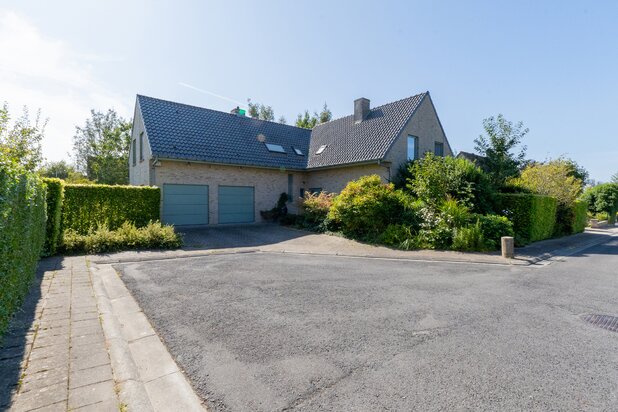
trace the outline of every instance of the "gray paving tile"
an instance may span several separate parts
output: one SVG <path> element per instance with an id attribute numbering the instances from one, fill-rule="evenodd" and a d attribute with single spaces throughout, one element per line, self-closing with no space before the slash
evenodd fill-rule
<path id="1" fill-rule="evenodd" d="M 68 359 L 61 355 L 59 356 L 55 356 L 42 359 L 29 360 L 26 370 L 26 374 L 31 374 L 65 366 L 68 364 Z"/>
<path id="2" fill-rule="evenodd" d="M 86 354 L 75 357 L 70 360 L 71 370 L 73 371 L 90 368 L 97 366 L 108 364 L 110 363 L 109 356 L 107 352 L 98 352 L 93 354 L 88 355 Z"/>
<path id="3" fill-rule="evenodd" d="M 140 378 L 145 382 L 170 374 L 179 370 L 176 364 L 165 347 L 156 335 L 152 335 L 129 343 L 129 347 L 133 358 L 137 367 Z"/>
<path id="4" fill-rule="evenodd" d="M 109 364 L 103 365 L 81 370 L 72 371 L 70 375 L 69 386 L 71 389 L 83 386 L 90 385 L 101 382 L 107 381 L 112 379 L 112 370 Z"/>
<path id="5" fill-rule="evenodd" d="M 59 402 L 66 401 L 68 393 L 68 391 L 66 383 L 62 383 L 19 394 L 15 398 L 12 409 L 18 411 L 28 411 L 34 409 L 45 407 L 49 407 Z"/>
<path id="6" fill-rule="evenodd" d="M 85 406 L 105 401 L 113 400 L 117 399 L 115 394 L 113 380 L 106 381 L 69 390 L 69 396 L 68 405 L 69 409 L 74 409 Z"/>
<path id="7" fill-rule="evenodd" d="M 74 411 L 85 412 L 118 412 L 120 409 L 120 403 L 115 399 L 110 399 L 110 400 L 89 405 L 76 409 Z"/>
<path id="8" fill-rule="evenodd" d="M 20 389 L 22 393 L 28 392 L 34 390 L 38 390 L 50 386 L 61 384 L 67 385 L 68 377 L 68 366 L 61 368 L 57 368 L 33 374 L 26 374 L 22 379 L 22 383 Z"/>
<path id="9" fill-rule="evenodd" d="M 105 340 L 104 336 L 102 332 L 99 333 L 75 336 L 71 340 L 71 344 L 73 348 L 83 345 L 87 345 L 89 347 L 93 346 L 91 345 L 105 344 Z"/>

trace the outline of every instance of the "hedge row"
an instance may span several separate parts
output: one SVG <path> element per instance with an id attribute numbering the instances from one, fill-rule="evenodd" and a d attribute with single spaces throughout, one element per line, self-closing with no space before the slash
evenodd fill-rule
<path id="1" fill-rule="evenodd" d="M 39 177 L 12 164 L 0 160 L 0 337 L 6 329 L 10 318 L 13 313 L 20 305 L 35 275 L 38 262 L 46 236 L 46 186 Z"/>
<path id="2" fill-rule="evenodd" d="M 553 237 L 556 221 L 557 201 L 554 197 L 530 194 L 500 194 L 498 199 L 499 209 L 501 213 L 510 219 L 513 223 L 515 235 L 515 241 L 518 246 L 525 245 L 537 241 Z"/>
<path id="3" fill-rule="evenodd" d="M 44 254 L 48 256 L 55 255 L 62 242 L 63 231 L 61 230 L 62 216 L 62 210 L 64 194 L 64 185 L 62 180 L 54 178 L 44 178 L 43 181 L 47 188 L 47 196 L 46 200 L 47 206 L 47 210 L 46 239 L 44 249 Z"/>
<path id="4" fill-rule="evenodd" d="M 584 231 L 588 221 L 587 213 L 588 209 L 588 203 L 584 201 L 576 201 L 572 207 L 573 213 L 571 227 L 571 233 L 579 233 Z"/>
<path id="5" fill-rule="evenodd" d="M 86 234 L 104 226 L 111 230 L 118 229 L 124 222 L 129 222 L 138 227 L 146 226 L 150 221 L 160 220 L 160 189 L 152 187 L 95 185 L 65 185 L 62 218 L 63 230 L 71 229 L 80 234 Z"/>

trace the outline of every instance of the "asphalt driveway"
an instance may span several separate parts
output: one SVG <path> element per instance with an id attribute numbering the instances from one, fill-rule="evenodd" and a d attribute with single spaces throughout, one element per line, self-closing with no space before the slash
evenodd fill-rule
<path id="1" fill-rule="evenodd" d="M 246 253 L 124 264 L 115 266 L 178 362 L 211 409 L 224 411 L 317 410 L 618 410 L 618 334 L 585 323 L 580 315 L 591 313 L 618 315 L 618 241 L 614 240 L 543 268 L 435 262 L 431 263 L 395 260 L 271 253 Z"/>

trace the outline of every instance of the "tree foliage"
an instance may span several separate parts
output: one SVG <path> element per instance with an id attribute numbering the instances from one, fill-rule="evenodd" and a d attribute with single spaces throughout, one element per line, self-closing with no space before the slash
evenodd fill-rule
<path id="1" fill-rule="evenodd" d="M 88 179 L 97 183 L 106 184 L 128 184 L 129 153 L 131 126 L 131 121 L 127 121 L 117 114 L 112 108 L 105 113 L 91 110 L 91 117 L 87 119 L 83 127 L 76 126 L 76 133 L 73 139 L 73 153 L 77 171 L 85 174 Z"/>
<path id="2" fill-rule="evenodd" d="M 573 204 L 582 193 L 582 181 L 576 177 L 573 171 L 573 163 L 568 162 L 563 159 L 557 159 L 542 163 L 535 163 L 528 166 L 522 171 L 520 177 L 509 180 L 509 183 L 525 188 L 537 194 L 555 197 L 561 205 L 568 206 Z"/>
<path id="3" fill-rule="evenodd" d="M 252 102 L 251 99 L 247 99 L 248 109 L 248 113 L 250 117 L 257 119 L 269 121 L 275 121 L 275 115 L 274 111 L 271 106 Z"/>
<path id="4" fill-rule="evenodd" d="M 494 195 L 488 176 L 477 166 L 466 159 L 458 158 L 437 156 L 432 153 L 427 153 L 425 157 L 409 164 L 408 180 L 406 188 L 420 199 L 429 205 L 436 207 L 450 198 L 455 199 L 464 205 L 471 208 L 476 212 L 487 213 L 493 211 Z"/>
<path id="5" fill-rule="evenodd" d="M 506 120 L 501 113 L 496 117 L 491 117 L 484 119 L 483 124 L 486 135 L 480 135 L 475 141 L 475 149 L 478 154 L 485 157 L 483 165 L 490 176 L 492 183 L 497 187 L 504 185 L 507 179 L 518 176 L 520 167 L 525 162 L 526 146 L 521 145 L 524 136 L 528 133 L 529 129 L 523 127 L 523 123 L 519 122 L 514 124 L 510 121 Z"/>
<path id="6" fill-rule="evenodd" d="M 332 113 L 328 107 L 325 102 L 324 105 L 320 113 L 314 112 L 312 116 L 307 109 L 302 114 L 298 114 L 295 124 L 298 127 L 309 129 L 313 128 L 317 125 L 330 121 L 332 118 Z"/>
<path id="7" fill-rule="evenodd" d="M 39 173 L 42 177 L 53 178 L 58 178 L 64 180 L 66 183 L 83 184 L 95 183 L 89 180 L 88 180 L 86 176 L 76 170 L 75 167 L 64 160 L 52 161 L 46 163 L 39 169 Z"/>
<path id="8" fill-rule="evenodd" d="M 616 215 L 618 212 L 618 183 L 605 183 L 587 189 L 582 196 L 583 200 L 587 202 L 590 211 L 594 213 L 607 213 L 608 217 L 608 222 L 612 224 L 616 222 Z"/>
<path id="9" fill-rule="evenodd" d="M 42 155 L 41 142 L 44 136 L 44 131 L 48 120 L 41 120 L 41 112 L 39 110 L 33 123 L 30 119 L 28 109 L 24 106 L 22 116 L 17 119 L 11 127 L 10 123 L 9 104 L 5 103 L 0 110 L 0 152 L 4 158 L 16 164 L 20 165 L 25 169 L 29 171 L 34 171 L 42 162 Z"/>

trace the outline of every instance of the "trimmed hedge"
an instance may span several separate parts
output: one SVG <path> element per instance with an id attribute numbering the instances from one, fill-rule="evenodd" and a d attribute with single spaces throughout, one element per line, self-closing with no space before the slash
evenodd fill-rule
<path id="1" fill-rule="evenodd" d="M 498 202 L 501 213 L 512 221 L 515 235 L 515 241 L 516 245 L 521 246 L 540 240 L 551 238 L 554 233 L 556 221 L 557 201 L 554 197 L 530 194 L 499 194 Z"/>
<path id="2" fill-rule="evenodd" d="M 96 185 L 65 185 L 62 218 L 63 230 L 72 230 L 80 234 L 87 234 L 102 226 L 114 231 L 127 221 L 138 227 L 145 227 L 149 222 L 160 220 L 160 189 L 152 187 L 124 186 Z"/>
<path id="3" fill-rule="evenodd" d="M 55 178 L 42 178 L 47 188 L 47 199 L 46 197 L 47 210 L 46 239 L 43 252 L 46 256 L 50 256 L 56 254 L 58 248 L 61 244 L 62 240 L 62 229 L 61 225 L 62 219 L 62 210 L 64 194 L 64 184 L 62 180 Z"/>
<path id="4" fill-rule="evenodd" d="M 588 220 L 587 216 L 588 206 L 587 202 L 583 201 L 576 201 L 572 207 L 573 211 L 573 217 L 571 227 L 571 233 L 579 233 L 584 231 L 586 226 L 587 226 Z"/>
<path id="5" fill-rule="evenodd" d="M 28 172 L 13 164 L 0 159 L 0 337 L 4 332 L 14 311 L 18 309 L 34 278 L 44 242 L 46 233 L 46 186 L 39 177 L 33 173 Z"/>

